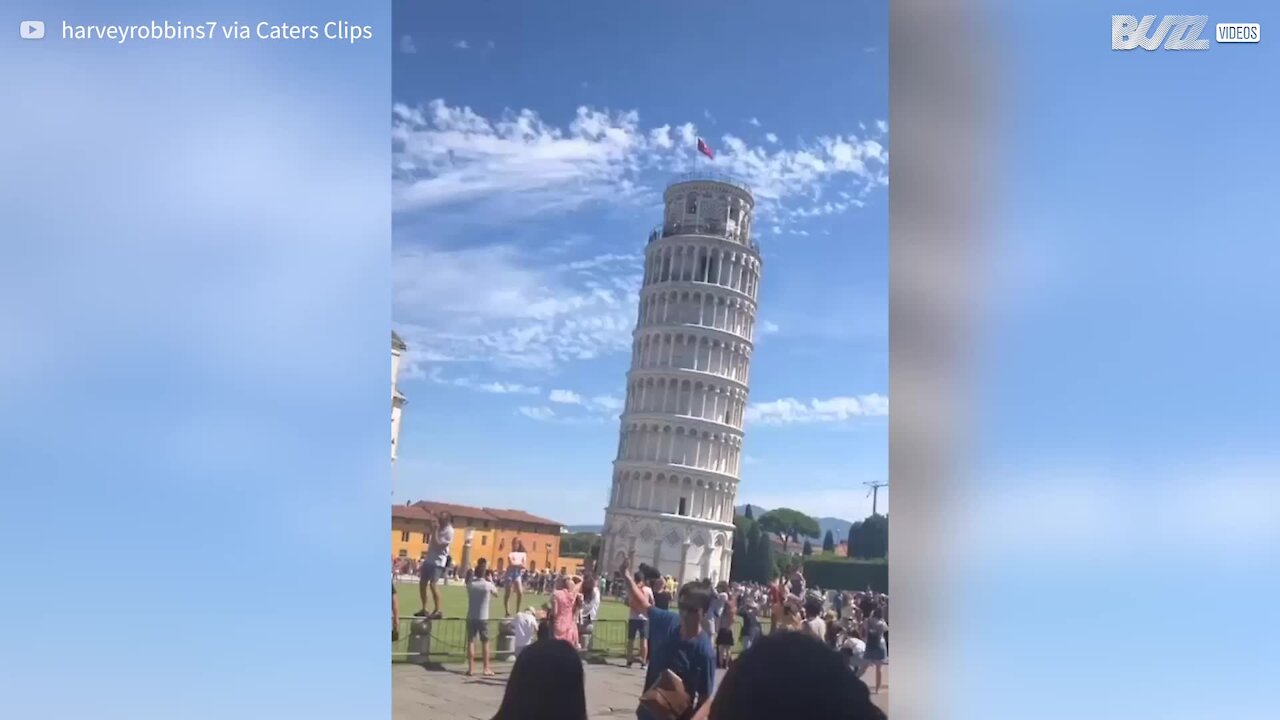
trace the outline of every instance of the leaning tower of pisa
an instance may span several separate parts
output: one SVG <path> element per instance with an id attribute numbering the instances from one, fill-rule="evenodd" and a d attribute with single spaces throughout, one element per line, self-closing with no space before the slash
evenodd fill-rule
<path id="1" fill-rule="evenodd" d="M 760 252 L 751 238 L 754 199 L 749 189 L 732 181 L 697 178 L 675 181 L 664 193 L 664 222 L 649 235 L 645 253 L 644 276 L 616 460 L 603 533 L 602 570 L 610 573 L 628 556 L 633 566 L 646 562 L 682 582 L 698 579 L 727 580 L 732 559 L 733 519 L 742 454 L 743 431 L 761 266 Z"/>

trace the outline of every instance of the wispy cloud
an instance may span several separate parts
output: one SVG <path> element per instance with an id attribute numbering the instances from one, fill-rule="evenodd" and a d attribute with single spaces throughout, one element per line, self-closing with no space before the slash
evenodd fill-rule
<path id="1" fill-rule="evenodd" d="M 589 398 L 570 390 L 554 389 L 549 393 L 548 398 L 549 402 L 565 405 L 578 406 L 591 413 L 609 414 L 619 412 L 624 405 L 623 399 L 609 395 L 598 395 Z"/>
<path id="2" fill-rule="evenodd" d="M 614 396 L 604 395 L 595 396 L 590 399 L 590 405 L 603 411 L 618 411 L 622 409 L 624 405 L 624 401 L 620 398 Z"/>
<path id="3" fill-rule="evenodd" d="M 778 137 L 775 133 L 769 132 L 764 136 L 768 142 L 775 145 L 778 141 Z"/>
<path id="4" fill-rule="evenodd" d="M 841 422 L 856 418 L 887 416 L 888 412 L 888 398 L 879 394 L 869 394 L 857 396 L 845 396 L 826 399 L 813 399 L 806 403 L 793 398 L 785 398 L 769 402 L 753 403 L 747 407 L 746 419 L 749 423 L 765 425 L 781 425 Z"/>
<path id="5" fill-rule="evenodd" d="M 572 391 L 559 389 L 551 390 L 548 398 L 550 402 L 564 404 L 581 405 L 583 401 L 583 397 Z"/>
<path id="6" fill-rule="evenodd" d="M 585 258 L 551 267 L 537 267 L 533 259 L 510 246 L 489 246 L 450 250 L 408 247 L 396 251 L 392 270 L 393 310 L 397 330 L 410 346 L 404 362 L 406 377 L 421 375 L 427 366 L 447 362 L 483 364 L 494 370 L 520 369 L 546 371 L 569 362 L 592 359 L 609 353 L 630 351 L 640 283 L 640 257 L 614 254 Z"/>
<path id="7" fill-rule="evenodd" d="M 531 109 L 509 112 L 498 118 L 486 118 L 468 107 L 451 106 L 441 99 L 416 107 L 397 102 L 393 107 L 394 201 L 397 212 L 457 207 L 488 202 L 486 210 L 528 214 L 575 209 L 589 203 L 623 203 L 655 198 L 659 186 L 673 173 L 691 169 L 698 127 L 692 122 L 643 128 L 637 111 L 619 112 L 580 107 L 567 127 L 550 125 Z M 713 165 L 752 186 L 762 214 L 811 207 L 826 189 L 863 194 L 887 184 L 887 153 L 881 135 L 833 134 L 798 142 L 794 148 L 753 146 L 735 135 L 723 134 Z"/>
<path id="8" fill-rule="evenodd" d="M 522 406 L 517 409 L 518 414 L 522 415 L 531 419 L 539 421 L 548 421 L 553 420 L 556 416 L 555 412 L 551 408 L 543 406 Z"/>
<path id="9" fill-rule="evenodd" d="M 760 322 L 758 329 L 759 335 L 767 335 L 779 332 L 780 328 L 775 322 L 764 320 Z"/>
<path id="10" fill-rule="evenodd" d="M 746 121 L 747 123 L 755 127 L 760 127 L 761 125 L 760 121 L 756 117 L 752 117 Z"/>
<path id="11" fill-rule="evenodd" d="M 464 50 L 469 49 L 470 45 L 466 40 L 459 40 L 452 45 L 457 49 Z"/>
<path id="12" fill-rule="evenodd" d="M 426 374 L 426 378 L 433 383 L 449 385 L 494 394 L 517 394 L 536 395 L 541 394 L 541 388 L 534 386 L 508 382 L 490 381 L 486 382 L 467 377 L 446 377 L 442 368 L 433 366 Z"/>
<path id="13" fill-rule="evenodd" d="M 565 425 L 589 426 L 594 425 L 600 425 L 607 422 L 607 418 L 594 414 L 565 414 L 562 408 L 558 411 L 548 406 L 521 406 L 516 409 L 517 414 L 538 422 Z"/>
<path id="14" fill-rule="evenodd" d="M 399 48 L 401 53 L 408 54 L 416 54 L 417 50 L 416 45 L 411 35 L 405 35 L 401 37 Z"/>

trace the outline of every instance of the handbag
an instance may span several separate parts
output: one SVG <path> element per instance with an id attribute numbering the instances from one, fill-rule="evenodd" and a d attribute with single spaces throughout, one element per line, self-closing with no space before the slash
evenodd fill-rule
<path id="1" fill-rule="evenodd" d="M 648 715 L 656 720 L 681 720 L 689 714 L 692 704 L 692 699 L 684 687 L 683 681 L 671 670 L 665 670 L 652 687 L 644 692 L 640 698 L 640 707 L 646 711 Z"/>

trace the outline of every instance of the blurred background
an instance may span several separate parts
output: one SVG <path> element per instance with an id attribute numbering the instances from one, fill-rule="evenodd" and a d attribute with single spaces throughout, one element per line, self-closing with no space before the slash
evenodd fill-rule
<path id="1" fill-rule="evenodd" d="M 387 340 L 389 324 L 388 5 L 323 0 L 312 3 L 17 2 L 4 7 L 0 49 L 5 59 L 5 110 L 0 119 L 0 439 L 0 567 L 6 591 L 0 601 L 0 716 L 61 718 L 366 717 L 389 713 L 386 664 Z M 308 24 L 340 20 L 375 26 L 375 38 L 362 43 L 237 41 L 72 42 L 60 40 L 62 24 L 232 21 Z M 18 22 L 44 20 L 44 40 L 20 39 Z"/>
<path id="2" fill-rule="evenodd" d="M 988 3 L 944 10 L 929 2 L 891 3 L 891 477 L 897 521 L 891 532 L 895 640 L 894 715 L 916 717 L 1272 717 L 1276 707 L 1273 611 L 1280 526 L 1277 470 L 1276 293 L 1274 165 L 1280 150 L 1273 136 L 1280 109 L 1261 89 L 1277 66 L 1273 47 L 1211 43 L 1208 52 L 1112 51 L 1106 30 L 1112 13 L 1208 13 L 1207 39 L 1218 22 L 1273 22 L 1277 12 L 1264 2 L 1135 8 L 1103 3 Z"/>

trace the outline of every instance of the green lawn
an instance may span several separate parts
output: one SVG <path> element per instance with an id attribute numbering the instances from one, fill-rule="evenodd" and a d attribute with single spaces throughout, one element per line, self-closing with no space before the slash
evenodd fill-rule
<path id="1" fill-rule="evenodd" d="M 444 620 L 433 622 L 432 658 L 440 662 L 459 662 L 465 660 L 465 620 L 467 609 L 466 589 L 460 584 L 440 587 Z M 593 647 L 596 654 L 612 657 L 623 657 L 625 652 L 628 611 L 627 604 L 608 596 L 602 599 L 600 612 L 595 625 L 595 639 Z M 409 625 L 414 619 L 413 614 L 421 608 L 417 583 L 401 583 L 396 586 L 400 603 L 401 625 L 401 640 L 393 645 L 393 660 L 404 660 L 408 650 Z M 502 591 L 499 596 L 491 600 L 489 631 L 491 642 L 495 641 L 499 622 L 504 618 Z M 524 593 L 522 607 L 540 607 L 548 601 L 548 596 Z M 511 599 L 511 609 L 513 613 L 518 611 L 513 593 Z M 735 627 L 735 638 L 739 631 Z"/>

